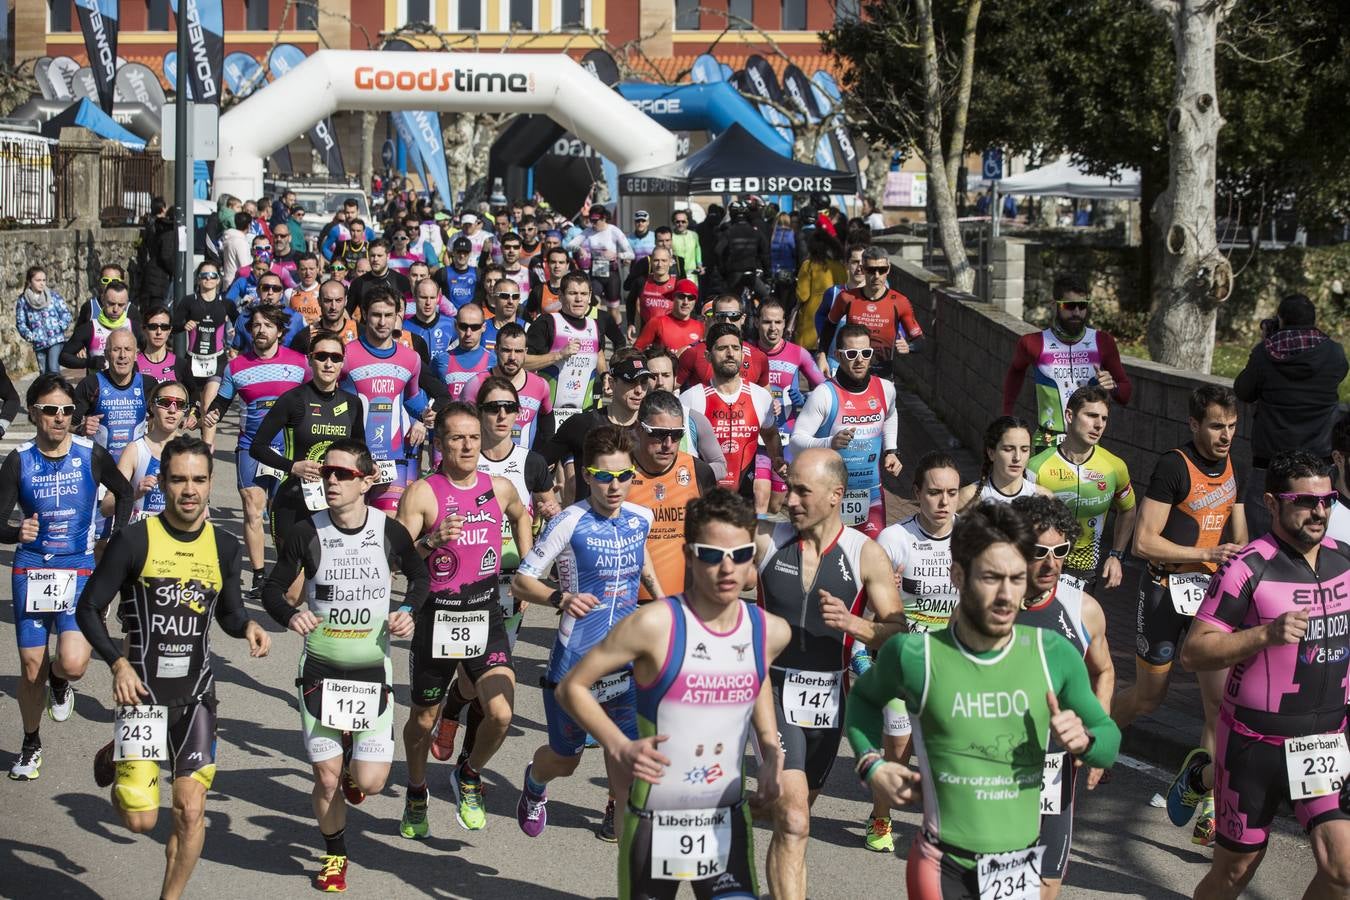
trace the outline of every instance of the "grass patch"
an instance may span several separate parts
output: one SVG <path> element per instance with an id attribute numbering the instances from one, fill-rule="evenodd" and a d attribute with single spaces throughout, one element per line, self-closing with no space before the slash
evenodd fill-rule
<path id="1" fill-rule="evenodd" d="M 1234 378 L 1245 368 L 1252 346 L 1243 343 L 1233 342 L 1220 342 L 1215 345 L 1212 362 L 1212 374 L 1223 377 Z M 1118 342 L 1118 348 L 1122 354 L 1144 359 L 1151 359 L 1145 341 Z M 1342 402 L 1350 403 L 1350 375 L 1339 386 L 1339 397 Z"/>

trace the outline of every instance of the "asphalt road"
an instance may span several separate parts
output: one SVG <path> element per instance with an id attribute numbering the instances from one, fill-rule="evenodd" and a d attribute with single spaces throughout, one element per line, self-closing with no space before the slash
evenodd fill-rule
<path id="1" fill-rule="evenodd" d="M 448 764 L 432 763 L 431 837 L 422 842 L 402 839 L 397 832 L 406 778 L 401 733 L 407 710 L 406 642 L 395 645 L 397 755 L 388 789 L 351 811 L 348 825 L 349 893 L 370 897 L 415 895 L 479 900 L 615 896 L 615 847 L 595 837 L 606 795 L 600 752 L 588 751 L 577 776 L 551 786 L 550 825 L 540 838 L 527 838 L 512 821 L 524 765 L 545 737 L 540 693 L 534 686 L 545 662 L 555 620 L 550 610 L 531 608 L 518 647 L 517 715 L 506 743 L 485 774 L 490 824 L 477 834 L 460 829 L 449 804 Z M 250 660 L 245 646 L 217 631 L 214 636 L 220 705 L 219 771 L 209 795 L 205 852 L 189 887 L 189 896 L 307 897 L 322 845 L 310 808 L 311 771 L 303 756 L 292 684 L 302 639 L 275 627 L 261 610 L 254 611 L 274 635 L 271 656 Z M 91 778 L 91 756 L 111 735 L 111 678 L 97 659 L 78 686 L 76 713 L 67 723 L 43 722 L 44 764 L 40 780 L 28 783 L 0 780 L 0 897 L 144 898 L 157 896 L 170 817 L 166 810 L 152 835 L 130 835 Z M 1205 872 L 1210 852 L 1190 845 L 1189 832 L 1176 829 L 1148 801 L 1169 776 L 1143 763 L 1118 764 L 1110 784 L 1082 797 L 1066 896 L 1186 897 Z M 900 896 L 904 889 L 904 858 L 865 851 L 861 837 L 869 804 L 842 757 L 815 809 L 808 860 L 810 897 L 831 898 L 867 895 Z M 1313 869 L 1307 839 L 1283 824 L 1247 896 L 1281 898 L 1301 893 Z M 0 764 L 8 770 L 22 738 L 15 695 L 18 667 L 11 604 L 5 603 L 0 618 Z M 213 521 L 237 534 L 240 520 L 233 465 L 233 431 L 220 437 L 213 494 Z M 897 843 L 903 855 L 920 818 L 913 810 L 896 814 Z M 762 891 L 768 896 L 762 868 L 770 831 L 760 826 L 755 835 Z M 0 456 L 16 443 L 17 434 L 0 443 Z"/>

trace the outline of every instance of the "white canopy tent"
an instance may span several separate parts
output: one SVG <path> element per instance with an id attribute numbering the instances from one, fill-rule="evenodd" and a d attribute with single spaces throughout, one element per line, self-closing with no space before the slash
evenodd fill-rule
<path id="1" fill-rule="evenodd" d="M 994 235 L 998 236 L 1001 210 L 1000 195 L 1021 195 L 1052 196 L 1085 199 L 1139 200 L 1141 195 L 1139 170 L 1122 168 L 1114 177 L 1089 174 L 1074 164 L 1066 157 L 1050 164 L 1009 178 L 977 184 L 978 188 L 993 187 L 992 210 Z"/>

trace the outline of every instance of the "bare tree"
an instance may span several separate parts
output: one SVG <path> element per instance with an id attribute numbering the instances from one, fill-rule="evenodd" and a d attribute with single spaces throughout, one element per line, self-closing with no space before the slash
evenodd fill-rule
<path id="1" fill-rule="evenodd" d="M 1163 243 L 1160 266 L 1155 275 L 1153 289 L 1155 302 L 1147 333 L 1149 353 L 1154 360 L 1202 372 L 1210 371 L 1214 346 L 1216 307 L 1232 293 L 1234 272 L 1227 258 L 1219 251 L 1216 239 L 1215 191 L 1218 136 L 1223 123 L 1216 90 L 1215 61 L 1218 28 L 1234 6 L 1235 0 L 1147 0 L 1149 7 L 1165 18 L 1171 29 L 1176 60 L 1175 100 L 1167 118 L 1169 141 L 1169 183 L 1151 210 Z"/>

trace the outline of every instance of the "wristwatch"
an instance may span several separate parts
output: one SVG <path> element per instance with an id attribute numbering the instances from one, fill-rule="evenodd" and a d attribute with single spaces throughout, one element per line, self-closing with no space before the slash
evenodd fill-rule
<path id="1" fill-rule="evenodd" d="M 1119 560 L 1123 560 L 1126 551 L 1122 550 L 1113 549 L 1109 551 L 1108 556 L 1115 559 Z"/>

